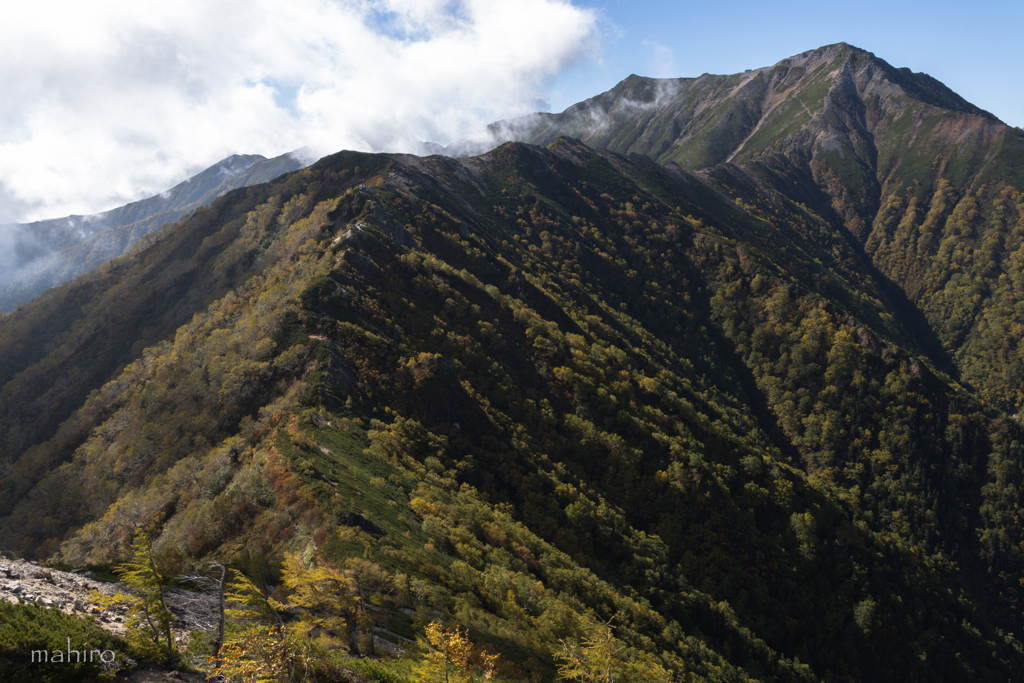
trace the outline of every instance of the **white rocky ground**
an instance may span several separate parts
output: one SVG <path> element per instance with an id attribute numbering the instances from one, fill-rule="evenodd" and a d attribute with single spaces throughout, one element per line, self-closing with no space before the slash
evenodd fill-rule
<path id="1" fill-rule="evenodd" d="M 102 609 L 92 604 L 89 595 L 93 590 L 107 596 L 125 590 L 124 585 L 95 581 L 89 573 L 66 572 L 44 567 L 34 562 L 14 558 L 7 553 L 0 553 L 0 599 L 16 603 L 20 600 L 81 617 L 92 616 L 97 625 L 114 635 L 125 636 L 125 611 L 120 608 Z M 166 605 L 179 618 L 173 628 L 178 641 L 187 641 L 191 631 L 213 629 L 217 622 L 217 601 L 214 596 L 171 588 L 165 594 Z M 204 681 L 204 676 L 174 672 L 136 670 L 123 680 L 133 683 L 179 683 L 183 681 Z M 386 650 L 401 657 L 402 649 L 391 641 L 408 641 L 396 634 L 376 629 L 390 636 L 390 640 L 374 636 L 374 644 L 378 650 Z"/>
<path id="2" fill-rule="evenodd" d="M 67 614 L 85 617 L 92 616 L 96 625 L 115 635 L 125 636 L 125 614 L 123 609 L 115 608 L 104 610 L 92 604 L 89 595 L 93 590 L 107 596 L 125 588 L 120 585 L 97 581 L 87 574 L 60 571 L 44 567 L 32 562 L 13 558 L 4 552 L 0 556 L 0 599 L 16 603 L 20 600 L 50 609 L 57 609 Z M 191 630 L 211 628 L 215 621 L 215 600 L 212 596 L 172 589 L 167 594 L 168 607 L 180 619 L 175 625 L 175 636 L 183 641 Z M 176 683 L 205 681 L 204 675 L 148 670 L 135 670 L 121 680 L 132 683 Z"/>
<path id="3" fill-rule="evenodd" d="M 0 560 L 0 599 L 12 602 L 24 601 L 78 616 L 94 616 L 97 625 L 115 635 L 123 636 L 125 615 L 123 608 L 101 609 L 90 602 L 89 593 L 96 591 L 107 596 L 126 589 L 121 585 L 95 581 L 89 573 L 66 572 L 44 567 L 33 562 L 2 556 Z M 180 638 L 194 630 L 212 628 L 216 623 L 216 601 L 213 596 L 171 588 L 165 595 L 168 608 L 179 618 L 174 630 Z"/>

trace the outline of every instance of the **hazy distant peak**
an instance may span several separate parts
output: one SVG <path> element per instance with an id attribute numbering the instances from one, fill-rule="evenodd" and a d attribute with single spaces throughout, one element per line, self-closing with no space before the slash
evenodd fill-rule
<path id="1" fill-rule="evenodd" d="M 93 269 L 122 254 L 144 235 L 154 232 L 230 190 L 269 181 L 280 175 L 309 165 L 309 155 L 304 149 L 269 159 L 259 154 L 231 155 L 160 194 L 97 214 L 59 218 L 31 223 L 2 226 L 0 230 L 0 311 L 11 311 L 18 302 L 31 300 L 47 289 Z"/>
<path id="2" fill-rule="evenodd" d="M 231 155 L 215 166 L 220 173 L 231 178 L 245 171 L 257 162 L 267 160 L 261 155 Z"/>

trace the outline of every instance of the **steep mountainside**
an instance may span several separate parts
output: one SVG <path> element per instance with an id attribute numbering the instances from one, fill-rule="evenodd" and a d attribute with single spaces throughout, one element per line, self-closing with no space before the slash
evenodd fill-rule
<path id="1" fill-rule="evenodd" d="M 304 165 L 296 155 L 286 154 L 272 159 L 257 155 L 233 155 L 159 195 L 96 215 L 67 217 L 26 224 L 11 224 L 0 226 L 9 253 L 4 258 L 3 271 L 0 275 L 0 311 L 11 311 L 20 303 L 28 302 L 46 290 L 95 269 L 101 264 L 123 254 L 140 238 L 157 230 L 230 190 L 268 181 L 281 174 L 296 170 Z"/>
<path id="2" fill-rule="evenodd" d="M 512 142 L 473 159 L 341 153 L 265 184 L 233 190 L 97 270 L 0 319 L 0 547 L 77 566 L 121 560 L 140 530 L 150 530 L 158 557 L 181 572 L 215 558 L 265 578 L 286 551 L 323 565 L 367 562 L 393 577 L 403 605 L 441 612 L 506 657 L 505 679 L 553 680 L 558 642 L 613 624 L 619 681 L 802 681 L 1011 680 L 1023 669 L 1024 427 L 1012 412 L 1024 307 L 1024 195 L 1011 174 L 984 175 L 1004 158 L 997 148 L 975 154 L 964 179 L 947 175 L 953 158 L 943 116 L 997 123 L 928 79 L 891 70 L 905 80 L 906 104 L 946 112 L 915 123 L 913 141 L 935 140 L 928 173 L 911 177 L 907 154 L 889 163 L 891 182 L 863 172 L 887 189 L 864 232 L 834 160 L 860 159 L 857 143 L 830 157 L 826 117 L 779 136 L 761 152 L 694 171 L 557 137 L 547 147 Z M 830 76 L 809 110 L 837 108 L 841 84 L 883 64 L 846 45 L 795 58 Z"/>
<path id="3" fill-rule="evenodd" d="M 922 341 L 953 360 L 955 369 L 987 399 L 1017 413 L 1024 404 L 1024 319 L 1014 306 L 1022 294 L 1022 238 L 1014 197 L 1024 186 L 1024 134 L 974 106 L 931 77 L 892 67 L 868 52 L 840 43 L 784 60 L 773 66 L 730 76 L 705 75 L 688 79 L 649 79 L 631 76 L 608 92 L 553 115 L 542 114 L 495 127 L 525 141 L 546 145 L 561 135 L 579 137 L 594 148 L 647 155 L 659 162 L 694 170 L 735 163 L 778 192 L 813 209 L 868 254 L 892 300 L 907 299 L 899 311 L 906 317 L 925 316 L 917 331 Z"/>
<path id="4" fill-rule="evenodd" d="M 956 150 L 969 161 L 976 149 L 993 158 L 1012 151 L 993 147 L 994 143 L 1021 138 L 994 117 L 967 102 L 930 76 L 892 67 L 872 54 L 841 43 L 786 59 L 772 66 L 730 76 L 703 75 L 697 78 L 653 79 L 631 76 L 608 92 L 571 107 L 559 115 L 541 114 L 511 125 L 530 141 L 545 145 L 563 134 L 578 137 L 594 147 L 618 152 L 643 154 L 663 164 L 674 162 L 687 169 L 699 169 L 726 162 L 742 163 L 772 151 L 798 151 L 810 159 L 849 158 L 847 165 L 862 166 L 884 179 L 921 180 L 918 169 L 899 168 L 901 162 L 919 157 L 923 146 L 941 147 L 951 142 L 968 143 L 969 149 Z M 841 177 L 845 182 L 857 176 Z"/>
<path id="5" fill-rule="evenodd" d="M 233 192 L 101 270 L 6 318 L 1 328 L 5 444 L 13 453 L 3 484 L 1 544 L 77 564 L 117 557 L 133 529 L 155 524 L 160 550 L 185 549 L 192 557 L 263 557 L 292 547 L 340 559 L 358 552 L 433 584 L 429 599 L 520 663 L 544 667 L 558 639 L 580 633 L 587 619 L 615 617 L 617 634 L 627 646 L 697 680 L 904 680 L 910 671 L 929 681 L 1009 675 L 1024 663 L 1013 634 L 1019 630 L 1021 430 L 935 368 L 859 265 L 857 253 L 806 207 L 765 191 L 749 176 L 726 169 L 712 179 L 604 153 L 563 138 L 547 149 L 513 143 L 471 160 L 343 153 L 273 183 Z M 346 525 L 367 517 L 378 535 L 354 541 Z"/>

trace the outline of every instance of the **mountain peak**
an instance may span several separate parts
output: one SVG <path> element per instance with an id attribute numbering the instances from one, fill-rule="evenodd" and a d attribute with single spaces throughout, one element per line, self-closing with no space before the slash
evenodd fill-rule
<path id="1" fill-rule="evenodd" d="M 504 126 L 518 139 L 546 145 L 563 135 L 579 138 L 591 146 L 625 154 L 642 153 L 663 164 L 673 162 L 692 171 L 724 163 L 766 162 L 773 154 L 779 163 L 794 165 L 809 173 L 811 161 L 836 153 L 837 176 L 842 183 L 853 183 L 870 207 L 876 204 L 880 187 L 888 181 L 902 183 L 911 176 L 919 179 L 919 159 L 944 160 L 965 155 L 987 160 L 959 182 L 970 182 L 1016 166 L 987 153 L 1006 135 L 1019 136 L 992 115 L 971 104 L 933 77 L 893 66 L 862 48 L 841 42 L 794 55 L 769 66 L 730 75 L 705 74 L 694 78 L 651 79 L 632 74 L 608 91 L 557 114 L 539 114 Z M 910 156 L 909 173 L 899 173 L 899 166 Z M 959 173 L 962 166 L 954 162 L 951 175 Z M 860 219 L 868 220 L 870 208 Z"/>

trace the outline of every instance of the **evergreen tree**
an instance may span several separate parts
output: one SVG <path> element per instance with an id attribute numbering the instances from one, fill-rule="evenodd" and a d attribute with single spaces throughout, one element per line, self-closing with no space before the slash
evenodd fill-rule
<path id="1" fill-rule="evenodd" d="M 134 651 L 143 658 L 156 660 L 162 658 L 172 668 L 177 665 L 178 653 L 171 628 L 176 616 L 167 608 L 164 596 L 164 585 L 166 581 L 159 568 L 153 555 L 151 538 L 143 531 L 136 538 L 131 547 L 132 558 L 114 570 L 129 590 L 131 594 L 119 593 L 108 597 L 93 593 L 93 599 L 102 606 L 125 605 L 128 611 L 127 625 L 127 638 Z"/>

